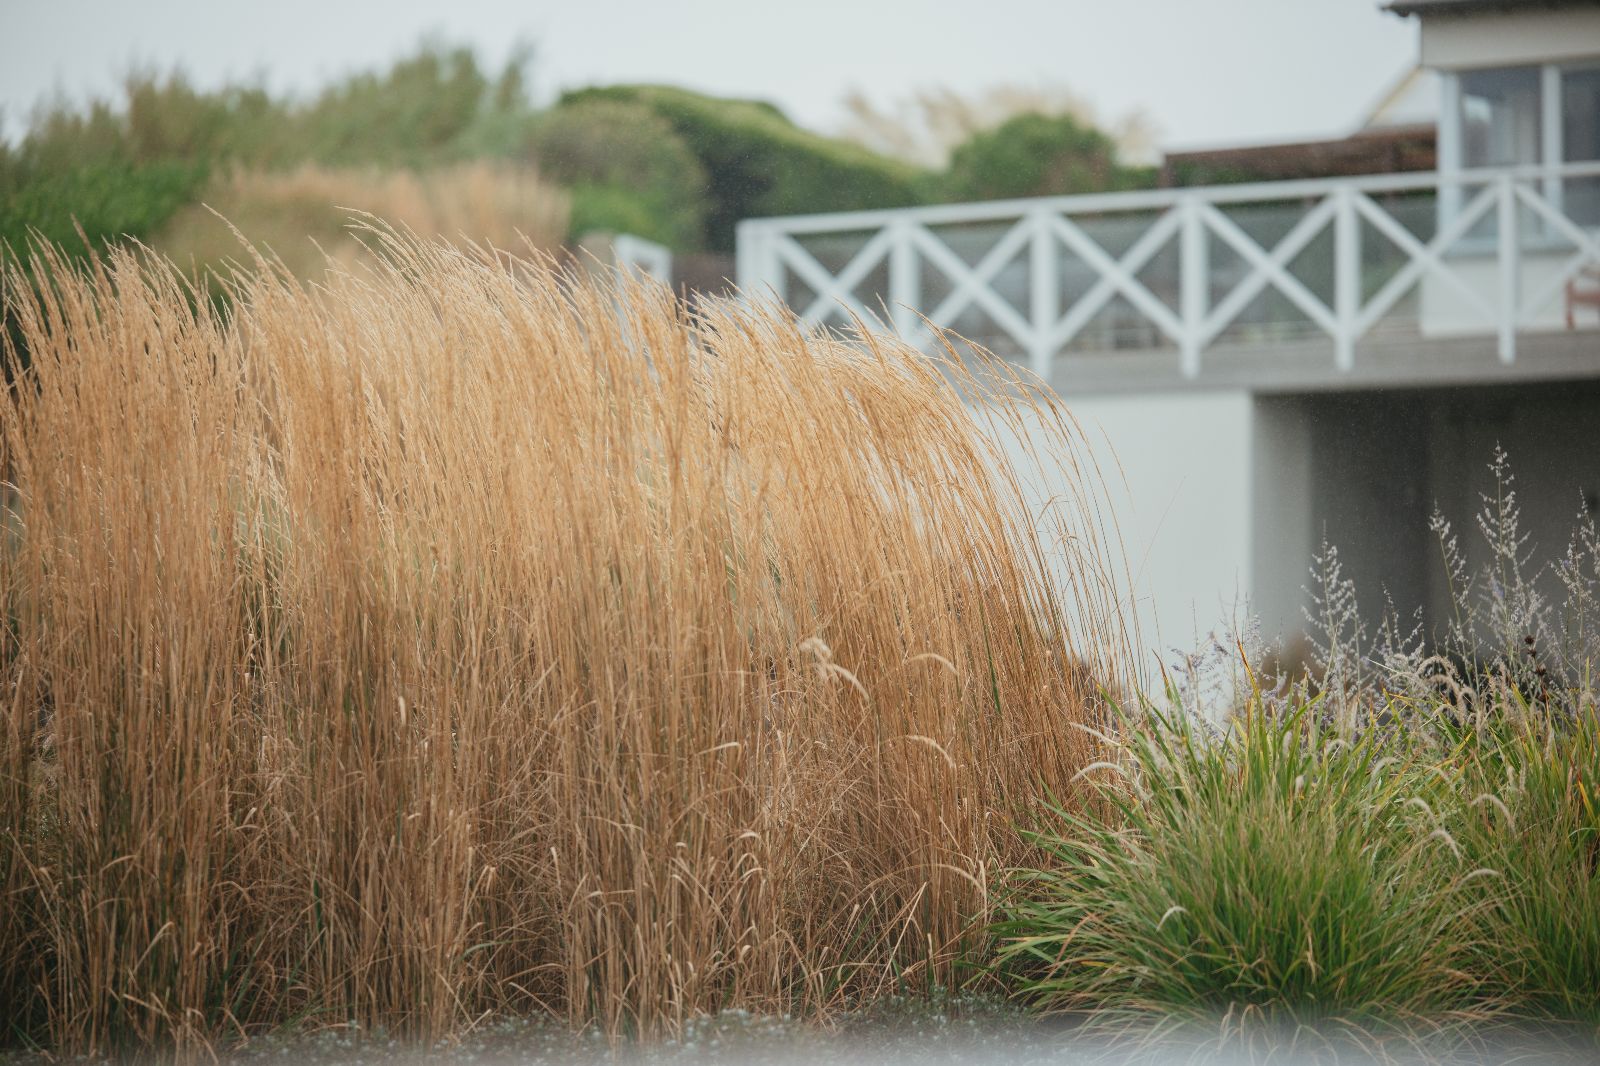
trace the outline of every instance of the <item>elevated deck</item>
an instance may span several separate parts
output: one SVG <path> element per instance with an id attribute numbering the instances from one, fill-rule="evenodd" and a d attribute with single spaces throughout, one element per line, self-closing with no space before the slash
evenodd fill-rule
<path id="1" fill-rule="evenodd" d="M 1236 185 L 751 220 L 738 229 L 738 281 L 746 293 L 775 295 L 817 326 L 846 326 L 853 318 L 927 346 L 937 326 L 1024 364 L 1066 394 L 1237 387 L 1261 392 L 1600 377 L 1600 308 L 1584 298 L 1600 287 L 1600 163 L 1564 166 Z"/>

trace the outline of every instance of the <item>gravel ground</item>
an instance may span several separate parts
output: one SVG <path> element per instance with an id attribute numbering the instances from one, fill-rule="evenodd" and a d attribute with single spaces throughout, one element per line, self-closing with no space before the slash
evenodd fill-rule
<path id="1" fill-rule="evenodd" d="M 1258 1062 L 1280 1064 L 1365 1063 L 1532 1064 L 1590 1064 L 1600 1061 L 1593 1041 L 1577 1049 L 1527 1038 L 1446 1053 L 1406 1046 L 1386 1056 L 1314 1046 L 1259 1042 L 1246 1049 L 1163 1042 L 1159 1047 L 1115 1047 L 1081 1038 L 1064 1025 L 1047 1023 L 998 1001 L 959 997 L 946 1001 L 892 1000 L 826 1029 L 784 1018 L 733 1011 L 691 1022 L 681 1038 L 653 1044 L 612 1046 L 598 1033 L 575 1034 L 555 1021 L 519 1019 L 490 1022 L 455 1040 L 427 1047 L 345 1027 L 261 1037 L 222 1055 L 215 1066 L 591 1066 L 823 1066 L 827 1064 L 882 1064 L 892 1066 L 1174 1066 L 1204 1063 L 1219 1066 Z M 0 1066 L 57 1066 L 65 1060 L 0 1052 Z"/>

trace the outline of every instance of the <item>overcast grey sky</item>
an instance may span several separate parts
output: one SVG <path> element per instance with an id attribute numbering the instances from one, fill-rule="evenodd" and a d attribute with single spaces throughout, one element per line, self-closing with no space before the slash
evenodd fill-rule
<path id="1" fill-rule="evenodd" d="M 885 103 L 921 86 L 974 90 L 1001 83 L 1061 84 L 1088 98 L 1107 121 L 1138 108 L 1154 119 L 1164 148 L 1343 134 L 1415 57 L 1415 25 L 1379 11 L 1378 0 L 788 0 L 447 0 L 0 0 L 0 101 L 10 133 L 39 97 L 58 88 L 73 96 L 109 91 L 133 63 L 180 67 L 201 85 L 260 74 L 276 89 L 304 90 L 342 72 L 383 63 L 430 34 L 476 46 L 482 57 L 497 65 L 519 38 L 536 46 L 534 86 L 545 99 L 563 88 L 612 81 L 659 81 L 772 100 L 805 124 L 828 131 L 841 123 L 840 99 L 852 86 Z"/>

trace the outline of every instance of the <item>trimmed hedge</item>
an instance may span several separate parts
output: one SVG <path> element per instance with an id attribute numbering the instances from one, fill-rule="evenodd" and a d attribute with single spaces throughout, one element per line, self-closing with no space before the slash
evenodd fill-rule
<path id="1" fill-rule="evenodd" d="M 716 250 L 732 250 L 736 222 L 752 217 L 904 206 L 923 202 L 923 176 L 914 166 L 874 154 L 868 149 L 803 130 L 772 105 L 753 101 L 720 99 L 673 87 L 648 85 L 615 85 L 564 93 L 557 106 L 604 100 L 644 104 L 671 124 L 705 168 L 710 182 L 706 219 L 706 246 Z"/>

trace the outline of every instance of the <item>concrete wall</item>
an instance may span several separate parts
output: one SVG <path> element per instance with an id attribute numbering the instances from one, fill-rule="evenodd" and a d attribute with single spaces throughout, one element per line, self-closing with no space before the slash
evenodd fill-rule
<path id="1" fill-rule="evenodd" d="M 1126 557 L 1133 587 L 1127 591 L 1144 646 L 1166 662 L 1172 649 L 1192 650 L 1207 635 L 1232 621 L 1247 601 L 1251 547 L 1251 400 L 1243 391 L 1217 391 L 1068 399 L 1068 408 L 1082 426 L 1089 453 L 1104 475 L 1109 521 Z M 1042 509 L 1054 495 L 1071 493 L 1072 487 L 1058 476 L 1055 483 L 1033 486 L 1034 506 Z M 1004 441 L 1007 451 L 1023 469 L 1029 466 L 1018 440 Z"/>
<path id="2" fill-rule="evenodd" d="M 1403 616 L 1420 610 L 1431 625 L 1447 617 L 1449 602 L 1437 542 L 1427 525 L 1436 507 L 1451 520 L 1474 567 L 1488 558 L 1474 518 L 1494 481 L 1487 469 L 1498 443 L 1510 453 L 1530 549 L 1541 566 L 1563 553 L 1581 506 L 1600 507 L 1600 380 L 1467 387 L 1255 395 L 1243 391 L 1154 393 L 1069 400 L 1068 406 L 1084 427 L 1093 456 L 1106 474 L 1109 504 L 1132 575 L 1131 599 L 1145 648 L 1169 662 L 1171 650 L 1192 650 L 1212 633 L 1255 613 L 1265 635 L 1293 644 L 1304 631 L 1312 559 L 1324 542 L 1338 547 L 1346 575 L 1356 582 L 1363 616 L 1376 622 L 1391 601 Z M 1072 487 L 1059 482 L 1033 486 L 1036 507 Z M 1006 450 L 1021 460 L 1022 446 L 1013 439 Z"/>
<path id="3" fill-rule="evenodd" d="M 1488 553 L 1474 519 L 1494 481 L 1487 468 L 1498 444 L 1510 454 L 1529 549 L 1539 567 L 1561 556 L 1582 507 L 1600 504 L 1600 380 L 1568 383 L 1259 397 L 1254 401 L 1254 555 L 1251 572 L 1252 597 L 1268 631 L 1289 635 L 1301 630 L 1310 559 L 1324 541 L 1338 546 L 1347 576 L 1356 580 L 1364 615 L 1375 620 L 1385 607 L 1386 592 L 1403 615 L 1421 609 L 1430 625 L 1446 618 L 1450 602 L 1436 540 L 1426 528 L 1435 507 L 1451 521 L 1473 566 L 1486 562 Z"/>

